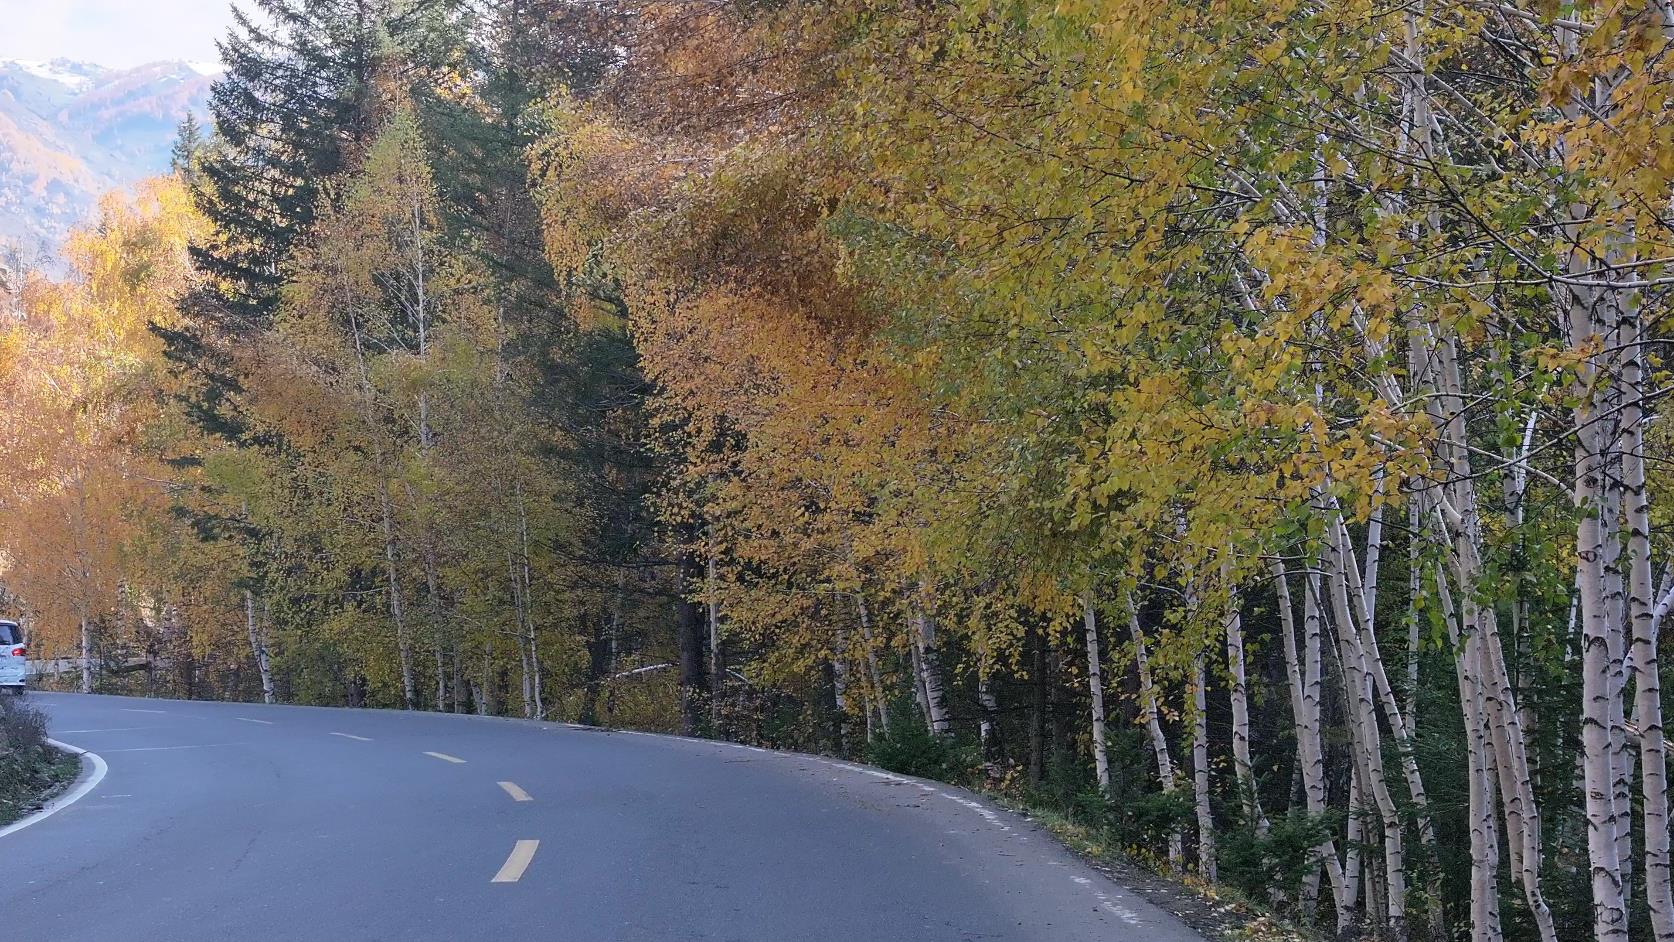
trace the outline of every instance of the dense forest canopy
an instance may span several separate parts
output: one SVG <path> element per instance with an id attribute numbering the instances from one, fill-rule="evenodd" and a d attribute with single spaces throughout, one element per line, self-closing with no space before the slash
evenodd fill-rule
<path id="1" fill-rule="evenodd" d="M 224 46 L 210 129 L 184 128 L 172 175 L 107 204 L 66 249 L 71 272 L 0 279 L 0 600 L 27 625 L 33 654 L 83 689 L 486 713 L 667 730 L 853 756 L 974 783 L 1068 814 L 1139 858 L 1232 889 L 1329 934 L 1399 939 L 1674 940 L 1659 630 L 1674 607 L 1674 435 L 1665 416 L 1674 260 L 1674 7 L 1609 3 L 1092 0 L 1060 3 L 663 0 L 248 0 Z"/>

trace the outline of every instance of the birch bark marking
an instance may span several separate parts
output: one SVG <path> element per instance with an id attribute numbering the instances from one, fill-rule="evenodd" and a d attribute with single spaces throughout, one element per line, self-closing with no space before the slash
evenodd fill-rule
<path id="1" fill-rule="evenodd" d="M 1611 672 L 1611 635 L 1616 629 L 1609 621 L 1605 595 L 1603 502 L 1604 494 L 1602 436 L 1594 401 L 1597 393 L 1587 388 L 1575 409 L 1574 484 L 1573 500 L 1580 514 L 1577 530 L 1578 583 L 1582 631 L 1582 718 L 1583 770 L 1594 915 L 1594 935 L 1599 942 L 1627 939 L 1627 915 L 1617 830 L 1613 725 L 1615 690 Z M 1571 343 L 1579 348 L 1591 343 L 1596 334 L 1586 305 L 1571 302 Z M 1583 367 L 1583 385 L 1591 385 L 1593 368 Z"/>
<path id="2" fill-rule="evenodd" d="M 1298 768 L 1301 776 L 1305 808 L 1310 815 L 1323 815 L 1327 809 L 1324 763 L 1316 705 L 1311 703 L 1305 685 L 1296 637 L 1295 615 L 1285 564 L 1275 556 L 1270 563 L 1278 599 L 1283 646 L 1293 719 L 1298 746 Z M 1339 936 L 1349 928 L 1351 911 L 1345 895 L 1344 876 L 1334 839 L 1328 836 L 1315 850 L 1316 857 L 1326 871 L 1332 891 Z M 1310 592 L 1306 601 L 1304 621 L 1317 651 L 1317 611 Z"/>
<path id="3" fill-rule="evenodd" d="M 1178 786 L 1176 771 L 1159 715 L 1159 697 L 1150 668 L 1145 640 L 1134 601 L 1130 592 L 1126 597 L 1130 632 L 1135 646 L 1135 661 L 1140 684 L 1140 702 L 1141 716 L 1147 730 L 1157 766 L 1159 782 L 1164 793 L 1173 793 Z M 1177 870 L 1183 866 L 1184 856 L 1183 834 L 1176 828 L 1169 834 L 1169 857 L 1171 865 Z"/>
<path id="4" fill-rule="evenodd" d="M 515 623 L 515 637 L 520 660 L 521 689 L 524 718 L 529 719 L 534 717 L 534 705 L 531 668 L 527 637 L 524 628 L 526 620 L 526 602 L 523 589 L 512 554 L 508 552 L 506 559 L 508 575 L 512 595 Z"/>
<path id="5" fill-rule="evenodd" d="M 255 659 L 262 688 L 264 703 L 271 704 L 275 702 L 274 688 L 269 663 L 269 656 L 264 637 L 257 619 L 256 608 L 252 592 L 247 587 L 243 592 L 248 633 L 253 657 Z"/>
<path id="6" fill-rule="evenodd" d="M 1338 630 L 1339 662 L 1344 676 L 1345 706 L 1350 716 L 1351 741 L 1362 776 L 1362 787 L 1371 793 L 1382 826 L 1386 889 L 1384 900 L 1390 930 L 1397 939 L 1405 938 L 1406 881 L 1403 829 L 1398 810 L 1388 789 L 1382 757 L 1382 743 L 1372 696 L 1373 683 L 1349 598 L 1350 577 L 1345 573 L 1352 563 L 1335 538 L 1328 537 L 1325 548 L 1331 608 Z"/>
<path id="7" fill-rule="evenodd" d="M 398 653 L 402 683 L 404 709 L 411 710 L 416 709 L 416 695 L 409 630 L 405 616 L 396 555 L 396 545 L 387 479 L 382 482 L 379 493 L 384 554 L 388 581 L 388 602 L 390 614 L 396 628 Z"/>
<path id="8" fill-rule="evenodd" d="M 1357 621 L 1359 654 L 1364 660 L 1370 684 L 1377 694 L 1387 722 L 1396 740 L 1405 779 L 1417 815 L 1421 842 L 1433 848 L 1435 841 L 1426 791 L 1414 752 L 1411 733 L 1387 676 L 1375 632 L 1375 592 L 1371 585 L 1361 585 L 1352 543 L 1342 519 L 1339 515 L 1335 520 L 1334 533 L 1336 544 L 1344 562 L 1341 570 L 1347 576 L 1351 614 Z M 1375 580 L 1377 551 L 1376 546 L 1381 537 L 1381 510 L 1372 517 L 1375 526 L 1369 527 L 1366 572 Z"/>
<path id="9" fill-rule="evenodd" d="M 1222 558 L 1221 575 L 1228 595 L 1226 612 L 1223 624 L 1230 680 L 1229 694 L 1232 719 L 1232 743 L 1235 775 L 1245 822 L 1259 833 L 1267 833 L 1268 822 L 1260 807 L 1251 754 L 1247 681 L 1239 593 L 1231 584 L 1232 570 L 1230 558 Z"/>
<path id="10" fill-rule="evenodd" d="M 1613 637 L 1619 629 L 1611 622 L 1607 603 L 1605 562 L 1607 486 L 1605 479 L 1608 445 L 1604 434 L 1599 372 L 1600 358 L 1596 352 L 1578 363 L 1575 392 L 1573 464 L 1574 468 L 1573 502 L 1579 513 L 1576 538 L 1582 641 L 1582 767 L 1587 819 L 1587 837 L 1596 942 L 1626 941 L 1628 915 L 1618 832 L 1619 814 L 1615 790 L 1615 717 L 1620 715 L 1619 692 L 1610 673 Z M 1571 285 L 1558 296 L 1570 346 L 1576 350 L 1593 350 L 1603 334 L 1597 316 L 1600 290 Z M 1598 262 L 1586 248 L 1584 231 L 1595 208 L 1587 202 L 1565 205 L 1555 248 L 1571 273 L 1595 268 Z M 1607 120 L 1613 109 L 1609 101 L 1583 103 L 1578 91 L 1562 99 L 1559 112 L 1570 122 Z M 1579 62 L 1582 37 L 1576 25 L 1561 23 L 1557 31 L 1562 61 Z M 1567 156 L 1561 140 L 1552 157 L 1560 172 Z"/>
<path id="11" fill-rule="evenodd" d="M 1631 627 L 1632 663 L 1635 686 L 1635 717 L 1639 731 L 1646 896 L 1654 936 L 1660 942 L 1674 939 L 1674 894 L 1671 890 L 1669 816 L 1667 789 L 1667 762 L 1662 713 L 1658 651 L 1659 626 L 1655 608 L 1650 536 L 1651 521 L 1646 479 L 1643 326 L 1636 303 L 1631 308 L 1632 319 L 1623 332 L 1629 348 L 1622 368 L 1624 392 L 1623 488 L 1628 540 L 1628 605 Z"/>
<path id="12" fill-rule="evenodd" d="M 1082 592 L 1083 623 L 1087 656 L 1088 681 L 1091 703 L 1092 735 L 1096 781 L 1101 794 L 1109 796 L 1111 785 L 1106 738 L 1106 723 L 1100 650 L 1096 615 L 1091 589 Z"/>
<path id="13" fill-rule="evenodd" d="M 532 706 L 534 718 L 545 719 L 542 670 L 536 628 L 532 587 L 532 571 L 530 538 L 525 499 L 520 480 L 515 489 L 518 517 L 518 531 L 521 552 L 519 573 L 521 584 L 523 604 L 521 610 L 527 642 L 529 677 L 528 685 L 532 688 Z"/>
<path id="14" fill-rule="evenodd" d="M 985 669 L 979 669 L 977 695 L 981 713 L 979 733 L 981 750 L 986 763 L 996 763 L 1000 761 L 1002 744 L 999 738 L 997 721 L 999 713 L 998 700 L 993 688 L 991 673 Z"/>
<path id="15" fill-rule="evenodd" d="M 1422 590 L 1423 582 L 1419 537 L 1423 521 L 1417 497 L 1408 497 L 1408 538 L 1409 598 L 1407 613 L 1407 645 L 1405 653 L 1406 683 L 1406 716 L 1413 732 L 1417 732 L 1419 692 L 1419 659 L 1422 631 L 1417 605 Z"/>
<path id="16" fill-rule="evenodd" d="M 1205 655 L 1200 651 L 1194 656 L 1191 688 L 1193 717 L 1193 767 L 1194 801 L 1198 832 L 1198 853 L 1199 875 L 1208 882 L 1216 882 L 1217 876 L 1214 824 L 1210 799 L 1210 781 L 1208 763 L 1208 742 Z"/>
<path id="17" fill-rule="evenodd" d="M 926 688 L 924 664 L 922 653 L 922 643 L 917 627 L 917 617 L 915 612 L 907 633 L 914 694 L 919 708 L 921 718 L 928 728 L 934 731 L 934 721 Z"/>
<path id="18" fill-rule="evenodd" d="M 79 691 L 84 694 L 89 694 L 93 692 L 93 657 L 90 619 L 84 614 L 80 614 L 79 621 L 80 682 Z"/>
<path id="19" fill-rule="evenodd" d="M 247 629 L 253 658 L 256 664 L 263 694 L 264 703 L 271 704 L 275 702 L 275 692 L 265 631 L 257 618 L 256 607 L 252 591 L 247 586 L 243 592 L 246 613 Z M 243 501 L 242 506 L 244 520 L 249 523 L 249 502 Z"/>
<path id="20" fill-rule="evenodd" d="M 1493 771 L 1489 766 L 1489 748 L 1484 718 L 1485 708 L 1477 673 L 1474 639 L 1461 637 L 1445 570 L 1438 564 L 1435 574 L 1439 602 L 1459 664 L 1457 678 L 1466 734 L 1468 775 L 1468 814 L 1471 859 L 1471 937 L 1474 942 L 1498 942 L 1501 938 L 1497 885 L 1498 851 L 1492 782 Z"/>
<path id="21" fill-rule="evenodd" d="M 863 594 L 857 592 L 855 596 L 860 626 L 865 648 L 865 658 L 869 680 L 872 686 L 875 699 L 879 728 L 887 733 L 889 727 L 888 704 L 888 692 L 885 688 L 876 655 L 874 638 L 869 610 Z"/>
<path id="22" fill-rule="evenodd" d="M 951 720 L 947 708 L 934 617 L 928 610 L 929 601 L 927 597 L 923 603 L 913 607 L 913 615 L 918 643 L 919 665 L 922 680 L 926 711 L 932 732 L 939 736 L 951 733 Z"/>

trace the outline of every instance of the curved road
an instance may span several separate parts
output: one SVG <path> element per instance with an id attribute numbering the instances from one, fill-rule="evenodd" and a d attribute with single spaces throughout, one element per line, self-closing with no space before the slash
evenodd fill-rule
<path id="1" fill-rule="evenodd" d="M 967 940 L 1201 942 L 1191 930 L 1079 861 L 1039 829 L 960 790 L 826 759 L 695 740 L 452 715 L 34 693 L 32 703 L 49 714 L 53 737 L 103 756 L 109 773 L 90 793 L 55 815 L 0 839 L 0 936 L 61 942 L 257 942 L 261 940 L 562 940 L 566 942 L 697 940 L 900 942 Z"/>

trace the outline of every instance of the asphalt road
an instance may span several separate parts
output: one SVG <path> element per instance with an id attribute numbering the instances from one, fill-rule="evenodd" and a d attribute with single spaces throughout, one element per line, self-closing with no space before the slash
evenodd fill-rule
<path id="1" fill-rule="evenodd" d="M 26 829 L 0 837 L 0 937 L 27 942 L 258 942 L 262 940 L 559 940 L 563 942 L 697 940 L 900 942 L 979 940 L 1202 942 L 1179 922 L 1087 866 L 1038 828 L 961 790 L 825 759 L 694 740 L 452 715 L 137 699 L 36 693 L 30 699 L 50 715 L 53 737 L 103 756 L 109 773 L 86 797 Z"/>

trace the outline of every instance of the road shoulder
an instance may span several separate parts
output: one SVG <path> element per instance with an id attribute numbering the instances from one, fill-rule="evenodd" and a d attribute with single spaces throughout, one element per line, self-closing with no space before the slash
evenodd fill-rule
<path id="1" fill-rule="evenodd" d="M 0 839 L 38 823 L 82 798 L 101 782 L 108 769 L 101 756 L 47 737 L 37 748 L 14 750 L 14 755 L 0 757 L 0 765 L 14 760 L 16 768 L 4 768 L 0 780 L 8 783 L 6 791 L 0 794 Z"/>

